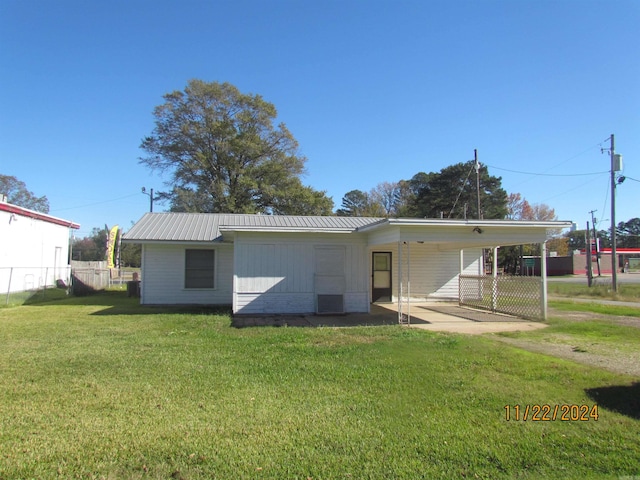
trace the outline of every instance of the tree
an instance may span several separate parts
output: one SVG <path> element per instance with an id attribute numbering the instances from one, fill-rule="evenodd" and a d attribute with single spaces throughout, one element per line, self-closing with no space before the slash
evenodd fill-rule
<path id="1" fill-rule="evenodd" d="M 546 221 L 553 221 L 558 219 L 554 209 L 545 204 L 536 204 L 532 205 L 518 193 L 510 193 L 507 199 L 507 218 L 511 220 Z M 509 246 L 500 248 L 498 255 L 498 262 L 507 273 L 515 274 L 522 255 L 531 256 L 536 256 L 540 255 L 540 247 L 537 243 L 518 246 Z M 559 255 L 563 256 L 568 254 L 569 243 L 566 238 L 557 238 L 561 231 L 553 231 L 548 233 L 548 251 L 557 251 Z"/>
<path id="2" fill-rule="evenodd" d="M 407 205 L 403 210 L 409 216 L 429 218 L 478 218 L 477 205 L 477 191 L 475 179 L 475 162 L 453 164 L 437 173 L 428 173 L 420 172 L 409 180 L 409 196 Z M 480 185 L 481 217 L 487 219 L 503 219 L 507 214 L 507 194 L 501 187 L 501 177 L 490 176 L 486 167 L 480 167 Z"/>
<path id="3" fill-rule="evenodd" d="M 569 243 L 568 238 L 563 236 L 561 237 L 556 237 L 548 240 L 547 245 L 547 250 L 550 252 L 556 252 L 557 256 L 569 256 Z"/>
<path id="4" fill-rule="evenodd" d="M 342 200 L 342 208 L 337 210 L 336 213 L 339 216 L 347 216 L 354 217 L 358 216 L 373 217 L 380 217 L 384 216 L 384 210 L 382 206 L 374 201 L 368 193 L 357 190 L 353 190 L 346 193 Z"/>
<path id="5" fill-rule="evenodd" d="M 585 249 L 586 247 L 586 230 L 574 230 L 569 232 L 565 233 L 564 237 L 567 238 L 568 247 L 571 251 Z"/>
<path id="6" fill-rule="evenodd" d="M 619 222 L 616 230 L 617 238 L 616 244 L 621 247 L 628 248 L 636 248 L 640 247 L 640 218 L 633 218 L 626 222 Z"/>
<path id="7" fill-rule="evenodd" d="M 397 216 L 400 197 L 400 186 L 399 182 L 382 182 L 372 189 L 369 193 L 370 202 L 380 206 L 384 213 L 383 217 Z"/>
<path id="8" fill-rule="evenodd" d="M 74 240 L 72 250 L 72 260 L 89 261 L 103 261 L 106 257 L 106 248 L 108 236 L 108 229 L 93 228 L 90 236 Z"/>
<path id="9" fill-rule="evenodd" d="M 25 183 L 19 180 L 14 176 L 4 175 L 0 174 L 0 193 L 6 195 L 7 195 L 7 202 L 18 206 L 43 213 L 49 213 L 49 202 L 46 196 L 38 197 L 27 189 Z"/>
<path id="10" fill-rule="evenodd" d="M 122 267 L 141 267 L 141 244 L 122 243 L 120 253 L 120 261 Z"/>
<path id="11" fill-rule="evenodd" d="M 164 95 L 165 102 L 154 109 L 155 127 L 152 134 L 143 139 L 141 147 L 148 155 L 139 161 L 151 169 L 171 173 L 170 190 L 159 195 L 170 202 L 172 211 L 203 212 L 292 214 L 311 211 L 316 214 L 330 214 L 334 204 L 324 191 L 316 191 L 301 184 L 300 177 L 304 172 L 306 159 L 299 154 L 297 142 L 283 123 L 274 125 L 277 113 L 274 105 L 266 101 L 259 95 L 244 94 L 231 84 L 191 80 L 184 91 L 177 91 Z"/>
<path id="12" fill-rule="evenodd" d="M 534 216 L 533 209 L 526 199 L 523 199 L 520 193 L 512 193 L 508 195 L 507 204 L 507 209 L 508 211 L 507 218 L 511 220 L 531 220 Z"/>

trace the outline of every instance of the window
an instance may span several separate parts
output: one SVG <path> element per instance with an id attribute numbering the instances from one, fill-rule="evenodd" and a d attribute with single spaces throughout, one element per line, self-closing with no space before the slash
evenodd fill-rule
<path id="1" fill-rule="evenodd" d="M 192 249 L 187 249 L 185 257 L 185 288 L 214 288 L 214 250 Z"/>

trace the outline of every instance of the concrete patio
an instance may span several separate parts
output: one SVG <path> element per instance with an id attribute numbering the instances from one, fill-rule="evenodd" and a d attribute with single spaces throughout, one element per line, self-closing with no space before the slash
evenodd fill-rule
<path id="1" fill-rule="evenodd" d="M 509 331 L 525 331 L 546 327 L 545 323 L 520 319 L 515 317 L 460 307 L 456 303 L 442 302 L 427 302 L 411 305 L 410 313 L 411 317 L 410 327 L 434 331 L 471 334 L 479 334 Z M 234 316 L 232 325 L 238 328 L 244 328 L 254 326 L 324 327 L 342 327 L 365 326 L 394 325 L 398 324 L 397 304 L 372 304 L 370 313 L 359 313 L 340 315 L 298 315 L 248 316 L 238 315 Z"/>

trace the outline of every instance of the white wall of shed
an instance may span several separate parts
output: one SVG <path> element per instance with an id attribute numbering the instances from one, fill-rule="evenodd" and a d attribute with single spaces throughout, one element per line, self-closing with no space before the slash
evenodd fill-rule
<path id="1" fill-rule="evenodd" d="M 143 244 L 142 255 L 141 302 L 148 305 L 172 304 L 177 305 L 183 304 L 200 305 L 230 305 L 232 301 L 233 259 L 233 244 L 199 244 L 195 245 L 181 244 Z M 215 267 L 214 289 L 185 289 L 185 249 L 215 249 Z"/>
<path id="2" fill-rule="evenodd" d="M 23 291 L 46 286 L 53 286 L 59 277 L 68 282 L 67 274 L 69 243 L 69 227 L 63 226 L 0 210 L 0 293 Z M 9 276 L 11 276 L 11 286 L 9 291 Z M 56 249 L 60 256 L 56 259 Z"/>
<path id="3" fill-rule="evenodd" d="M 410 254 L 411 266 L 410 271 L 411 293 L 411 300 L 416 302 L 441 299 L 446 300 L 458 299 L 459 290 L 458 277 L 462 268 L 462 274 L 477 275 L 482 261 L 482 249 L 474 248 L 464 249 L 464 253 L 461 257 L 459 250 L 442 249 L 437 245 L 412 242 L 410 246 Z M 370 249 L 369 257 L 372 258 L 372 252 L 392 252 L 392 302 L 398 302 L 398 263 L 399 259 L 398 244 L 380 245 Z"/>
<path id="4" fill-rule="evenodd" d="M 236 234 L 234 245 L 234 258 L 235 266 L 233 307 L 234 313 L 247 314 L 282 313 L 315 313 L 316 292 L 315 277 L 317 248 L 336 247 L 344 250 L 344 304 L 346 312 L 369 312 L 369 267 L 366 237 L 352 234 L 325 234 L 321 233 L 295 234 L 243 232 Z"/>

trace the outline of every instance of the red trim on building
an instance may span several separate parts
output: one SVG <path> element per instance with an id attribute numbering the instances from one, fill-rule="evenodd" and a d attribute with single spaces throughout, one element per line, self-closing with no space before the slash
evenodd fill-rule
<path id="1" fill-rule="evenodd" d="M 640 248 L 624 248 L 617 247 L 616 249 L 616 253 L 619 254 L 640 254 Z M 599 253 L 602 253 L 611 254 L 612 250 L 611 248 L 602 248 Z M 585 254 L 586 248 L 585 250 L 584 248 L 580 250 L 581 254 Z M 595 255 L 596 251 L 594 247 L 592 250 L 592 254 Z"/>
<path id="2" fill-rule="evenodd" d="M 80 225 L 71 221 L 62 219 L 38 212 L 14 205 L 6 203 L 0 202 L 0 211 L 4 211 L 26 217 L 35 219 L 54 224 L 68 227 L 74 229 L 79 229 Z"/>

